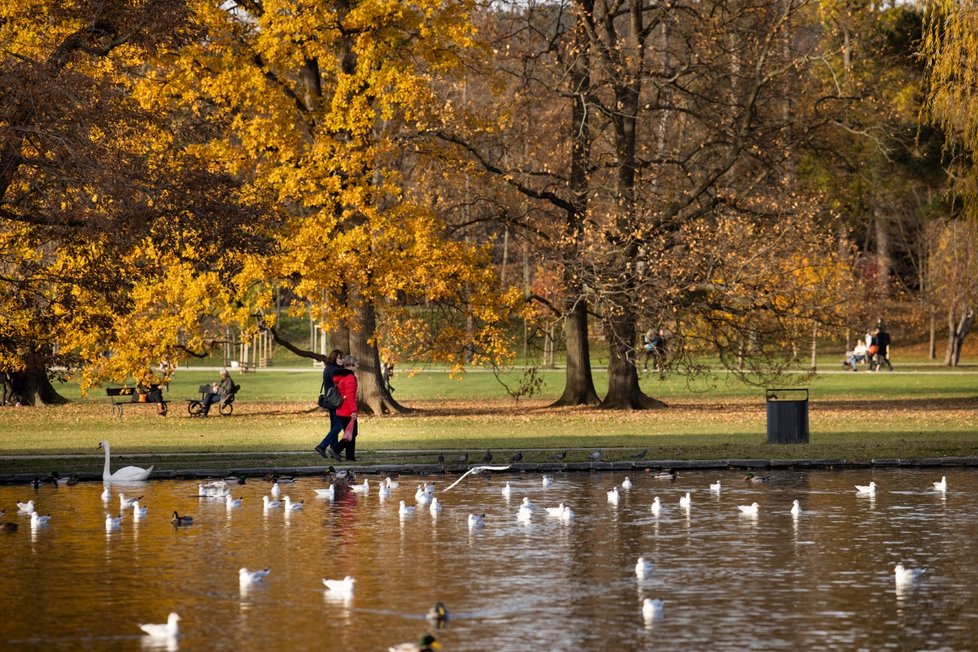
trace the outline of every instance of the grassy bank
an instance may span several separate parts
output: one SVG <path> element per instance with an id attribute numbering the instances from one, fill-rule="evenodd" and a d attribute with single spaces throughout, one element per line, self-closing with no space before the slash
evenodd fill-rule
<path id="1" fill-rule="evenodd" d="M 648 448 L 649 459 L 827 458 L 832 459 L 911 458 L 978 455 L 978 374 L 974 370 L 953 372 L 920 365 L 910 372 L 828 373 L 804 382 L 810 391 L 811 444 L 804 446 L 767 446 L 764 390 L 739 384 L 720 374 L 690 380 L 676 376 L 642 378 L 643 389 L 669 403 L 666 410 L 622 413 L 583 408 L 547 408 L 562 387 L 563 371 L 544 372 L 543 392 L 532 400 L 514 401 L 489 372 L 473 372 L 455 380 L 440 372 L 400 373 L 394 380 L 396 398 L 413 411 L 405 415 L 362 419 L 359 458 L 362 463 L 432 462 L 442 450 L 450 461 L 467 451 L 478 462 L 487 448 L 509 451 L 523 450 L 526 462 L 551 460 L 553 449 L 571 449 L 567 461 L 582 461 L 594 448 L 602 448 L 605 460 L 627 459 L 637 450 Z M 148 407 L 129 407 L 122 418 L 113 418 L 103 389 L 82 397 L 75 385 L 60 388 L 74 402 L 60 407 L 0 409 L 0 473 L 98 470 L 102 466 L 95 445 L 102 439 L 110 439 L 118 465 L 126 462 L 126 455 L 150 454 L 159 468 L 232 468 L 236 466 L 310 466 L 323 461 L 310 450 L 324 433 L 326 416 L 313 406 L 320 382 L 317 371 L 272 371 L 235 375 L 242 386 L 232 418 L 191 419 L 185 411 L 186 399 L 195 397 L 197 386 L 217 375 L 212 371 L 183 371 L 177 374 L 166 395 L 171 402 L 171 415 L 161 419 Z M 515 386 L 521 373 L 513 373 L 505 380 Z M 595 378 L 601 390 L 607 379 L 599 372 Z"/>

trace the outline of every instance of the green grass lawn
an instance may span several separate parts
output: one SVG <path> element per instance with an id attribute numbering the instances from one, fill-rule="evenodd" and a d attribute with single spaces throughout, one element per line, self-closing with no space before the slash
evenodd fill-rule
<path id="1" fill-rule="evenodd" d="M 811 443 L 805 447 L 767 445 L 764 389 L 739 383 L 722 373 L 689 379 L 676 375 L 642 377 L 643 390 L 670 405 L 664 410 L 619 413 L 586 408 L 551 409 L 546 406 L 562 391 L 563 371 L 539 371 L 545 381 L 539 395 L 516 403 L 490 372 L 474 371 L 455 379 L 440 371 L 399 372 L 394 378 L 395 398 L 413 411 L 405 415 L 362 418 L 358 457 L 365 463 L 433 461 L 437 451 L 448 451 L 449 460 L 465 451 L 477 462 L 486 448 L 524 451 L 525 461 L 547 461 L 555 449 L 571 449 L 568 461 L 581 461 L 596 447 L 605 451 L 605 459 L 627 459 L 637 450 L 649 448 L 649 459 L 835 459 L 922 458 L 978 455 L 978 369 L 949 371 L 937 366 L 903 364 L 894 373 L 838 373 L 825 362 L 827 373 L 802 380 L 810 392 Z M 215 370 L 180 370 L 165 394 L 172 412 L 163 419 L 150 407 L 126 407 L 123 418 L 113 418 L 103 389 L 97 388 L 82 398 L 76 384 L 58 387 L 73 403 L 57 407 L 0 409 L 0 473 L 99 469 L 96 445 L 104 437 L 112 442 L 114 455 L 123 464 L 125 454 L 152 454 L 159 468 L 226 468 L 269 465 L 308 466 L 323 463 L 311 450 L 325 432 L 326 415 L 314 407 L 321 375 L 309 367 L 232 374 L 241 385 L 232 417 L 189 418 L 185 400 L 198 397 L 196 387 L 217 377 Z M 515 387 L 523 371 L 506 373 L 506 381 Z M 606 387 L 606 374 L 595 371 L 599 393 Z M 57 456 L 53 459 L 35 459 L 32 455 Z M 63 455 L 83 455 L 79 458 L 57 458 Z"/>

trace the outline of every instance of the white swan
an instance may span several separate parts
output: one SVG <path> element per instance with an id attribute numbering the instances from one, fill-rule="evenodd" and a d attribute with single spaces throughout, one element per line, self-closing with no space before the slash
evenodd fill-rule
<path id="1" fill-rule="evenodd" d="M 653 569 L 653 564 L 642 557 L 639 557 L 635 567 L 635 573 L 639 579 L 643 579 L 650 575 Z"/>
<path id="2" fill-rule="evenodd" d="M 105 458 L 103 473 L 103 483 L 110 483 L 114 482 L 119 483 L 144 481 L 148 479 L 154 467 L 152 466 L 148 469 L 132 466 L 128 466 L 118 469 L 113 473 L 110 472 L 110 448 L 108 440 L 102 440 L 98 447 L 104 450 Z"/>
<path id="3" fill-rule="evenodd" d="M 171 612 L 168 617 L 167 623 L 163 624 L 136 624 L 148 637 L 167 639 L 179 636 L 178 621 L 181 619 L 177 613 Z"/>
<path id="4" fill-rule="evenodd" d="M 934 489 L 942 493 L 946 492 L 948 487 L 946 476 L 942 476 L 941 481 L 939 482 L 934 482 L 933 485 Z"/>

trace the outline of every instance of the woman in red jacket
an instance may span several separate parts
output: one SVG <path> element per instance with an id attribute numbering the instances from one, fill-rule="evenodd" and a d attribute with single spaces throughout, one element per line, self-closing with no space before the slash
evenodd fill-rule
<path id="1" fill-rule="evenodd" d="M 343 398 L 343 402 L 336 410 L 336 416 L 342 425 L 345 431 L 352 427 L 352 438 L 347 439 L 348 435 L 343 434 L 335 447 L 336 452 L 346 450 L 346 461 L 355 461 L 355 441 L 358 434 L 357 413 L 357 396 L 358 384 L 355 372 L 358 368 L 358 357 L 351 355 L 343 357 L 344 368 L 354 372 L 343 375 L 338 374 L 333 377 L 334 383 Z"/>

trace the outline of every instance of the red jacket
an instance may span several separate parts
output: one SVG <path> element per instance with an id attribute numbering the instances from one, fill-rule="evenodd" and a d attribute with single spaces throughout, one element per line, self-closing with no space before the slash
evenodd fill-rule
<path id="1" fill-rule="evenodd" d="M 357 396 L 358 384 L 355 374 L 350 374 L 346 375 L 337 375 L 333 377 L 334 382 L 339 392 L 343 398 L 343 403 L 336 410 L 336 416 L 348 417 L 357 412 Z"/>

